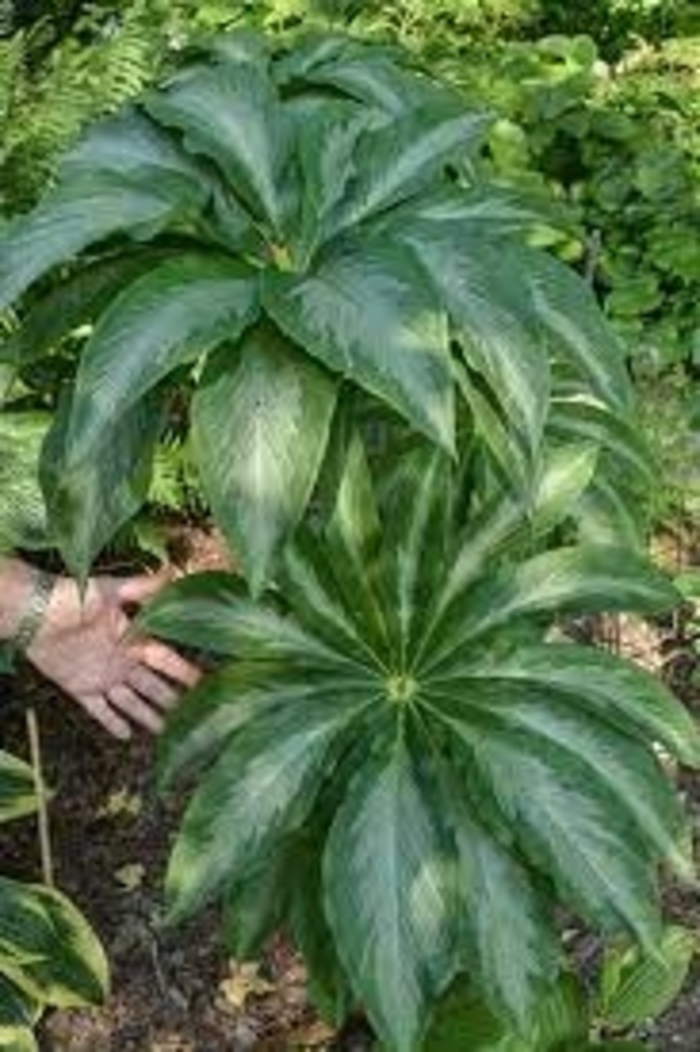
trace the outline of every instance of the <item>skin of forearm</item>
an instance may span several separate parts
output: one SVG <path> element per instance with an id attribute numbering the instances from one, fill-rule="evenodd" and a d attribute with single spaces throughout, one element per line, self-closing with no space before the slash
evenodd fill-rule
<path id="1" fill-rule="evenodd" d="M 19 559 L 6 557 L 0 557 L 0 641 L 11 639 L 15 634 L 18 622 L 32 592 L 33 581 L 31 568 Z"/>

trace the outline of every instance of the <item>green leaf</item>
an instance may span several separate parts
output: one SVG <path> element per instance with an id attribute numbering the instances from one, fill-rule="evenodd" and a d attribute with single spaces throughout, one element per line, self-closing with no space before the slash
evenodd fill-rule
<path id="1" fill-rule="evenodd" d="M 5 1052 L 39 1052 L 39 1047 L 33 1034 L 31 1029 L 25 1027 L 0 1025 L 0 1048 Z"/>
<path id="2" fill-rule="evenodd" d="M 0 944 L 4 947 L 0 957 L 0 971 L 30 997 L 47 1004 L 63 1007 L 100 1003 L 106 995 L 108 982 L 108 967 L 102 947 L 85 920 L 65 897 L 55 890 L 35 885 L 25 885 L 0 877 Z M 17 953 L 16 964 L 6 950 L 11 947 Z"/>
<path id="3" fill-rule="evenodd" d="M 491 728 L 495 738 L 504 734 L 512 741 L 523 739 L 535 755 L 542 753 L 554 761 L 566 763 L 568 754 L 573 774 L 579 766 L 593 787 L 597 784 L 615 800 L 619 809 L 626 811 L 630 840 L 637 834 L 640 843 L 660 857 L 670 859 L 689 877 L 693 865 L 681 853 L 678 843 L 681 827 L 681 813 L 676 795 L 648 744 L 644 746 L 616 729 L 581 711 L 568 699 L 543 696 L 540 689 L 513 685 L 505 692 L 499 683 L 449 678 L 431 680 L 428 687 L 433 697 L 444 692 L 452 698 L 462 698 L 464 706 L 478 709 L 477 721 Z"/>
<path id="4" fill-rule="evenodd" d="M 245 662 L 238 661 L 204 677 L 200 683 L 188 692 L 168 718 L 165 730 L 158 740 L 158 778 L 160 787 L 165 789 L 178 777 L 212 760 L 221 750 L 232 733 L 258 714 L 270 701 L 268 684 L 270 677 L 263 674 L 258 664 L 250 666 Z"/>
<path id="5" fill-rule="evenodd" d="M 609 933 L 627 929 L 646 946 L 653 946 L 660 932 L 660 920 L 655 903 L 654 873 L 647 854 L 631 834 L 629 810 L 617 801 L 614 790 L 615 774 L 604 782 L 593 766 L 579 762 L 569 749 L 551 748 L 533 736 L 506 727 L 510 701 L 497 720 L 479 714 L 477 705 L 450 703 L 440 696 L 430 710 L 446 722 L 454 736 L 455 744 L 464 749 L 463 761 L 467 769 L 477 773 L 480 787 L 479 810 L 486 816 L 486 803 L 490 798 L 503 815 L 530 863 L 548 875 L 561 898 Z M 610 742 L 619 755 L 614 757 L 618 771 L 624 771 L 630 740 L 618 740 L 610 732 L 600 737 L 605 749 Z M 621 792 L 627 794 L 631 774 L 633 782 L 642 782 L 631 767 Z M 606 752 L 602 750 L 597 762 L 605 763 Z"/>
<path id="6" fill-rule="evenodd" d="M 290 891 L 290 866 L 294 863 L 290 851 L 286 845 L 266 859 L 262 865 L 228 889 L 225 900 L 223 936 L 227 951 L 237 960 L 252 960 L 259 957 L 266 941 L 280 927 L 288 906 Z"/>
<path id="7" fill-rule="evenodd" d="M 277 65 L 275 71 L 278 82 L 284 85 L 298 81 L 331 88 L 368 105 L 398 116 L 419 105 L 455 98 L 455 92 L 399 66 L 395 60 L 399 53 L 396 49 L 369 47 L 348 38 L 325 36 L 319 40 L 311 40 L 308 46 L 303 43 Z"/>
<path id="8" fill-rule="evenodd" d="M 461 976 L 437 1005 L 423 1047 L 430 1052 L 476 1052 L 532 1052 L 528 1044 L 507 1034 L 505 1026 L 476 994 L 471 985 Z"/>
<path id="9" fill-rule="evenodd" d="M 489 397 L 486 392 L 479 389 L 479 384 L 474 383 L 463 363 L 455 362 L 455 373 L 460 390 L 470 410 L 474 435 L 483 445 L 506 491 L 510 490 L 515 499 L 520 499 L 525 506 L 534 487 L 538 464 L 532 460 L 530 442 L 512 427 L 501 406 L 493 404 L 494 396 Z"/>
<path id="10" fill-rule="evenodd" d="M 383 122 L 375 129 L 368 129 L 359 141 L 354 156 L 356 174 L 347 194 L 336 210 L 333 226 L 335 232 L 355 225 L 417 194 L 443 174 L 447 165 L 464 160 L 466 155 L 476 153 L 484 138 L 490 118 L 466 111 L 459 103 L 443 104 L 413 108 L 404 114 Z"/>
<path id="11" fill-rule="evenodd" d="M 429 608 L 426 623 L 413 655 L 413 667 L 417 667 L 420 661 L 436 646 L 440 645 L 441 627 L 461 596 L 471 595 L 472 584 L 482 576 L 490 560 L 520 533 L 525 519 L 525 509 L 520 501 L 500 497 L 486 505 L 472 517 L 458 542 L 452 562 L 443 578 L 434 590 L 434 596 Z"/>
<path id="12" fill-rule="evenodd" d="M 642 487 L 647 488 L 656 484 L 656 475 L 652 454 L 639 426 L 635 422 L 618 413 L 612 412 L 604 406 L 580 398 L 564 399 L 557 398 L 553 401 L 547 429 L 555 437 L 596 443 L 614 462 L 616 479 L 619 483 L 621 471 Z"/>
<path id="13" fill-rule="evenodd" d="M 0 974 L 0 1033 L 3 1027 L 25 1027 L 30 1028 L 34 1026 L 38 1019 L 41 1011 L 39 1004 L 4 976 Z"/>
<path id="14" fill-rule="evenodd" d="M 193 438 L 195 454 L 205 491 L 216 518 L 243 563 L 253 594 L 258 595 L 274 570 L 278 555 L 305 511 L 323 459 L 336 399 L 336 386 L 333 379 L 272 329 L 258 329 L 247 338 L 237 355 L 226 348 L 213 358 L 205 371 L 193 404 Z"/>
<path id="15" fill-rule="evenodd" d="M 485 677 L 489 683 L 507 690 L 510 683 L 528 684 L 536 689 L 567 697 L 579 707 L 628 731 L 633 729 L 648 742 L 660 742 L 682 762 L 694 767 L 700 763 L 700 730 L 695 721 L 658 678 L 629 662 L 624 661 L 601 649 L 568 644 L 550 645 L 520 647 L 508 655 L 500 655 L 493 665 L 488 662 L 473 665 L 468 675 Z"/>
<path id="16" fill-rule="evenodd" d="M 538 532 L 548 532 L 559 525 L 574 513 L 576 503 L 591 484 L 598 464 L 599 452 L 595 445 L 588 443 L 569 443 L 561 445 L 551 445 L 546 449 L 544 461 L 533 502 L 533 528 Z"/>
<path id="17" fill-rule="evenodd" d="M 80 325 L 92 321 L 105 309 L 109 302 L 125 285 L 162 260 L 165 250 L 139 250 L 123 255 L 107 256 L 103 259 L 92 261 L 51 289 L 24 313 L 21 326 L 0 344 L 0 361 L 7 361 L 19 367 L 40 359 Z"/>
<path id="18" fill-rule="evenodd" d="M 33 211 L 12 221 L 4 228 L 0 237 L 0 309 L 6 308 L 35 281 L 60 263 L 70 262 L 85 248 L 119 232 L 150 235 L 172 221 L 198 212 L 205 202 L 205 190 L 183 175 L 154 167 L 133 174 L 126 172 L 120 175 L 108 173 L 80 174 L 68 184 L 61 184 L 47 195 Z"/>
<path id="19" fill-rule="evenodd" d="M 440 623 L 441 632 L 428 659 L 428 669 L 462 645 L 472 646 L 484 636 L 525 615 L 558 615 L 568 610 L 583 613 L 622 610 L 634 610 L 644 613 L 657 613 L 674 608 L 679 598 L 668 578 L 645 559 L 626 550 L 607 546 L 572 546 L 538 555 L 514 568 L 504 568 L 466 591 L 458 592 Z"/>
<path id="20" fill-rule="evenodd" d="M 579 1052 L 592 1047 L 587 1042 L 588 1022 L 587 1005 L 580 985 L 570 976 L 564 976 L 539 1001 L 534 1024 L 523 1035 L 509 1028 L 491 1013 L 484 1001 L 477 997 L 472 987 L 463 979 L 458 980 L 448 994 L 439 1004 L 424 1047 L 431 1052 L 510 1052 Z"/>
<path id="21" fill-rule="evenodd" d="M 447 562 L 452 522 L 452 463 L 443 452 L 422 443 L 420 447 L 402 454 L 396 469 L 389 478 L 382 502 L 383 519 L 386 533 L 384 545 L 384 571 L 388 596 L 387 611 L 393 621 L 400 666 L 406 667 L 416 641 L 422 628 L 433 597 L 435 582 L 443 573 Z"/>
<path id="22" fill-rule="evenodd" d="M 340 1027 L 347 1018 L 354 1002 L 347 979 L 339 960 L 334 940 L 323 910 L 322 853 L 323 845 L 319 838 L 307 833 L 295 847 L 287 880 L 290 891 L 289 921 L 295 945 L 302 953 L 307 971 L 307 988 L 312 1002 L 324 1018 L 333 1026 Z"/>
<path id="23" fill-rule="evenodd" d="M 531 1023 L 542 992 L 557 974 L 560 955 L 559 945 L 546 904 L 535 889 L 529 876 L 513 855 L 506 850 L 470 812 L 463 799 L 459 786 L 452 783 L 440 802 L 440 809 L 452 824 L 457 858 L 459 887 L 462 906 L 462 959 L 464 968 L 492 1010 L 501 1018 L 511 1019 L 520 1033 Z"/>
<path id="24" fill-rule="evenodd" d="M 586 1049 L 590 1022 L 586 991 L 579 978 L 570 973 L 565 973 L 543 996 L 537 1009 L 535 1022 L 530 1035 L 532 1051 L 563 1052 L 564 1049 L 578 1048 L 581 1041 Z"/>
<path id="25" fill-rule="evenodd" d="M 285 551 L 280 573 L 280 588 L 301 620 L 319 641 L 340 657 L 374 672 L 386 669 L 385 654 L 376 648 L 376 640 L 363 621 L 353 601 L 344 593 L 338 582 L 330 553 L 310 529 L 301 527 L 292 542 Z"/>
<path id="26" fill-rule="evenodd" d="M 457 928 L 454 895 L 449 876 L 449 853 L 444 831 L 429 795 L 425 772 L 420 771 L 401 733 L 388 751 L 363 763 L 336 814 L 326 848 L 324 864 L 326 911 L 344 967 L 380 1038 L 398 1052 L 411 1052 L 421 1047 L 421 1041 L 433 1000 L 447 985 L 456 971 L 455 937 Z"/>
<path id="27" fill-rule="evenodd" d="M 625 365 L 624 349 L 604 317 L 591 290 L 583 280 L 559 261 L 543 252 L 520 246 L 518 255 L 522 276 L 529 286 L 542 333 L 553 354 L 574 365 L 606 405 L 621 410 L 629 409 L 632 399 L 632 387 Z"/>
<path id="28" fill-rule="evenodd" d="M 303 191 L 300 239 L 302 263 L 313 255 L 314 250 L 331 236 L 333 229 L 331 221 L 334 209 L 342 200 L 349 183 L 355 176 L 357 167 L 355 157 L 358 138 L 368 126 L 372 117 L 371 112 L 348 100 L 315 100 L 313 108 L 306 104 L 300 114 L 295 113 L 296 132 Z"/>
<path id="29" fill-rule="evenodd" d="M 184 133 L 186 148 L 196 154 L 203 154 L 215 162 L 231 187 L 257 216 L 268 221 L 274 230 L 279 230 L 282 218 L 281 177 L 287 154 L 287 136 L 281 108 L 273 85 L 262 69 L 248 63 L 227 62 L 219 65 L 191 67 L 171 78 L 162 89 L 151 94 L 146 101 L 147 110 L 159 121 Z"/>
<path id="30" fill-rule="evenodd" d="M 59 178 L 61 182 L 69 183 L 84 176 L 92 176 L 95 172 L 115 175 L 146 176 L 160 170 L 161 174 L 170 173 L 186 177 L 192 182 L 205 182 L 205 169 L 183 150 L 177 138 L 155 123 L 142 111 L 127 104 L 119 113 L 93 123 L 74 147 L 65 154 L 59 165 Z"/>
<path id="31" fill-rule="evenodd" d="M 0 822 L 6 822 L 33 813 L 37 808 L 34 773 L 30 766 L 6 751 L 0 751 Z"/>
<path id="32" fill-rule="evenodd" d="M 233 737 L 189 804 L 168 868 L 166 883 L 170 920 L 174 922 L 194 912 L 222 890 L 223 883 L 240 880 L 262 862 L 283 837 L 300 828 L 314 803 L 333 746 L 347 731 L 353 719 L 367 702 L 366 690 L 333 696 L 333 679 L 319 684 L 307 699 L 265 711 Z"/>
<path id="33" fill-rule="evenodd" d="M 522 436 L 532 457 L 537 452 L 549 406 L 550 379 L 548 358 L 537 331 L 537 317 L 529 298 L 523 274 L 512 258 L 508 240 L 476 238 L 472 230 L 463 231 L 458 225 L 446 226 L 426 223 L 407 228 L 400 239 L 411 248 L 426 270 L 463 343 L 467 363 L 484 377 L 505 414 Z"/>
<path id="34" fill-rule="evenodd" d="M 671 926 L 665 930 L 654 955 L 646 954 L 636 946 L 622 952 L 612 949 L 605 958 L 602 985 L 603 993 L 599 1010 L 606 1026 L 623 1029 L 642 1024 L 659 1016 L 668 1009 L 678 996 L 688 976 L 691 964 L 699 947 L 697 934 L 687 929 Z"/>
<path id="35" fill-rule="evenodd" d="M 213 653 L 254 659 L 307 658 L 314 662 L 348 663 L 302 627 L 295 617 L 282 615 L 274 607 L 253 601 L 243 580 L 235 575 L 218 572 L 209 572 L 193 575 L 173 583 L 160 592 L 139 615 L 135 625 L 145 631 L 182 644 L 194 646 Z"/>
<path id="36" fill-rule="evenodd" d="M 113 419 L 121 417 L 170 372 L 216 346 L 225 339 L 235 341 L 255 317 L 257 306 L 257 285 L 253 271 L 226 257 L 195 252 L 181 252 L 127 286 L 102 315 L 83 353 L 74 388 L 68 438 L 68 458 L 87 456 L 102 444 L 104 432 L 110 430 Z"/>
<path id="37" fill-rule="evenodd" d="M 58 547 L 67 566 L 76 577 L 84 580 L 95 557 L 112 538 L 120 527 L 136 513 L 148 494 L 154 450 L 163 424 L 162 400 L 158 392 L 153 392 L 121 417 L 113 418 L 103 430 L 101 444 L 82 459 L 73 459 L 67 440 L 71 405 L 67 399 L 60 407 L 44 446 L 40 466 L 40 480 L 47 508 L 51 535 Z"/>
<path id="38" fill-rule="evenodd" d="M 0 411 L 0 519 L 0 551 L 19 548 L 30 549 L 48 546 L 46 512 L 38 480 L 38 471 L 41 448 L 50 423 L 50 415 L 37 411 Z"/>
<path id="39" fill-rule="evenodd" d="M 387 615 L 380 591 L 378 568 L 380 525 L 371 476 L 362 439 L 357 431 L 350 441 L 343 470 L 339 482 L 334 510 L 325 532 L 329 561 L 332 566 L 333 574 L 348 609 L 353 611 L 355 620 L 363 626 L 364 635 L 377 653 L 386 653 L 389 645 Z"/>
<path id="40" fill-rule="evenodd" d="M 572 517 L 576 520 L 578 537 L 581 543 L 598 545 L 605 544 L 625 547 L 642 555 L 648 550 L 650 518 L 648 505 L 634 488 L 627 490 L 620 480 L 617 467 L 603 455 L 599 468 L 590 486 L 580 497 L 572 511 Z"/>
<path id="41" fill-rule="evenodd" d="M 464 240 L 468 244 L 476 237 L 504 235 L 555 218 L 554 209 L 551 200 L 531 199 L 519 189 L 485 184 L 465 187 L 447 186 L 439 189 L 424 192 L 373 222 L 372 231 L 391 232 L 395 237 L 404 232 L 408 226 L 427 224 L 448 233 L 456 224 L 464 232 L 469 226 L 470 236 Z"/>
<path id="42" fill-rule="evenodd" d="M 270 274 L 264 286 L 264 304 L 282 330 L 314 356 L 392 406 L 416 428 L 451 452 L 454 444 L 453 387 L 446 320 L 426 286 L 422 271 L 396 248 L 374 244 L 363 249 L 353 248 L 324 258 L 308 275 Z"/>

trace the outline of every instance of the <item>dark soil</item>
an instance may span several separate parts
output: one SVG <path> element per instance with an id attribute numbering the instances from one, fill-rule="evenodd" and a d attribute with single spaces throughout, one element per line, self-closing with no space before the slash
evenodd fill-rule
<path id="1" fill-rule="evenodd" d="M 51 815 L 57 881 L 89 917 L 104 941 L 113 969 L 112 994 L 104 1008 L 56 1012 L 46 1019 L 41 1034 L 42 1052 L 234 1052 L 340 1048 L 357 1052 L 370 1047 L 361 1027 L 338 1038 L 315 1015 L 306 998 L 303 967 L 280 937 L 257 963 L 229 961 L 218 937 L 218 917 L 213 913 L 173 933 L 160 926 L 162 876 L 183 801 L 158 798 L 153 783 L 154 744 L 143 737 L 126 746 L 115 742 L 48 686 L 24 670 L 15 679 L 2 681 L 2 746 L 26 756 L 25 707 L 30 702 L 39 712 L 46 780 L 56 790 Z M 677 621 L 658 632 L 632 621 L 615 627 L 615 644 L 644 664 L 664 670 L 700 719 L 700 692 L 694 682 L 699 670 L 685 623 Z M 700 971 L 697 967 L 671 1012 L 642 1036 L 659 1052 L 700 1052 Z M 3 872 L 29 879 L 40 879 L 35 832 L 30 821 L 3 830 L 0 848 Z M 700 932 L 700 898 L 671 886 L 666 893 L 669 916 Z M 700 827 L 700 776 L 679 775 L 696 828 Z"/>

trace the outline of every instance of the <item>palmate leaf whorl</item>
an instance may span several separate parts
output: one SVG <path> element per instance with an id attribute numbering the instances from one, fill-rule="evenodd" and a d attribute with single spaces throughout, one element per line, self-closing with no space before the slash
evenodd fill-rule
<path id="1" fill-rule="evenodd" d="M 662 574 L 628 550 L 602 545 L 574 545 L 530 555 L 532 531 L 522 507 L 509 498 L 460 512 L 449 458 L 425 446 L 404 457 L 395 475 L 383 479 L 378 507 L 361 441 L 351 442 L 335 509 L 325 528 L 300 528 L 279 569 L 278 590 L 255 603 L 235 576 L 207 573 L 172 585 L 142 618 L 144 627 L 171 640 L 210 646 L 224 658 L 222 669 L 185 699 L 166 732 L 161 757 L 163 779 L 197 771 L 200 777 L 171 858 L 167 882 L 171 919 L 183 918 L 214 898 L 226 899 L 231 952 L 253 953 L 276 925 L 287 923 L 303 950 L 326 1011 L 342 1013 L 355 999 L 364 1005 L 383 1043 L 402 1052 L 419 1049 L 434 1002 L 462 971 L 495 1014 L 523 1031 L 563 961 L 552 910 L 559 901 L 608 935 L 627 934 L 652 953 L 662 933 L 654 882 L 661 859 L 688 876 L 690 865 L 681 848 L 684 820 L 672 787 L 655 753 L 656 742 L 690 766 L 700 763 L 700 736 L 690 717 L 655 678 L 611 654 L 549 639 L 548 629 L 560 612 L 630 609 L 651 613 L 673 606 L 677 596 Z M 252 890 L 264 870 L 266 908 L 252 912 Z M 311 879 L 321 900 L 315 913 L 303 908 Z M 545 486 L 552 509 L 556 479 Z"/>
<path id="2" fill-rule="evenodd" d="M 193 406 L 196 455 L 208 499 L 257 593 L 276 571 L 282 550 L 306 511 L 328 449 L 335 406 L 355 387 L 385 416 L 455 454 L 466 429 L 481 443 L 502 483 L 529 496 L 537 486 L 553 394 L 575 406 L 585 400 L 605 418 L 626 419 L 630 392 L 620 352 L 585 285 L 560 263 L 523 243 L 523 230 L 542 217 L 514 193 L 480 183 L 472 173 L 489 121 L 466 110 L 456 93 L 407 68 L 392 49 L 371 48 L 335 35 L 312 38 L 287 52 L 275 52 L 261 36 L 236 34 L 219 38 L 155 91 L 92 128 L 62 162 L 56 183 L 33 211 L 8 223 L 0 241 L 0 305 L 7 306 L 29 291 L 21 326 L 0 352 L 19 366 L 88 322 L 93 328 L 83 350 L 70 404 L 56 426 L 43 476 L 55 536 L 70 567 L 82 577 L 111 532 L 101 510 L 108 494 L 114 530 L 144 500 L 156 431 L 185 375 L 200 384 Z M 44 297 L 34 287 L 60 266 L 61 278 Z M 155 434 L 136 442 L 143 412 Z M 236 402 L 235 426 L 227 431 L 230 398 Z M 117 433 L 132 455 L 115 455 Z M 271 370 L 286 378 L 272 393 Z"/>

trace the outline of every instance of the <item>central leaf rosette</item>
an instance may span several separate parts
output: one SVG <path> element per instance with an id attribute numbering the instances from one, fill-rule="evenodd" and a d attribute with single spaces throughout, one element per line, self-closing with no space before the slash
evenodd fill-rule
<path id="1" fill-rule="evenodd" d="M 228 935 L 232 952 L 245 957 L 278 925 L 287 924 L 305 955 L 315 995 L 331 1015 L 342 1016 L 356 998 L 389 1048 L 418 1049 L 432 1004 L 458 972 L 465 972 L 494 1011 L 524 1029 L 540 996 L 563 963 L 552 909 L 558 900 L 610 935 L 625 932 L 652 949 L 662 933 L 655 894 L 655 867 L 666 859 L 687 875 L 690 865 L 679 848 L 684 823 L 672 787 L 654 752 L 656 742 L 686 763 L 699 763 L 699 732 L 680 706 L 653 677 L 605 652 L 549 639 L 548 629 L 561 613 L 624 609 L 659 612 L 677 599 L 666 579 L 637 556 L 610 546 L 573 545 L 534 555 L 540 524 L 551 525 L 554 490 L 563 480 L 544 476 L 534 506 L 509 497 L 462 507 L 450 459 L 425 447 L 403 456 L 398 470 L 383 478 L 377 506 L 362 441 L 356 436 L 350 443 L 333 513 L 325 525 L 300 527 L 280 566 L 277 587 L 255 603 L 240 578 L 211 573 L 178 582 L 152 606 L 143 619 L 147 630 L 227 656 L 222 668 L 187 698 L 167 729 L 161 757 L 163 779 L 194 770 L 200 778 L 171 859 L 167 881 L 172 919 L 181 919 L 217 897 L 226 901 Z"/>

